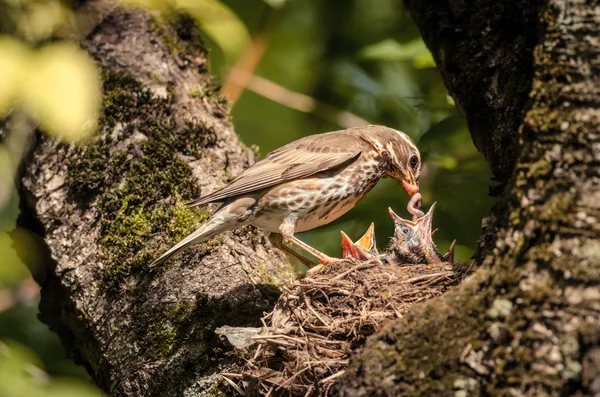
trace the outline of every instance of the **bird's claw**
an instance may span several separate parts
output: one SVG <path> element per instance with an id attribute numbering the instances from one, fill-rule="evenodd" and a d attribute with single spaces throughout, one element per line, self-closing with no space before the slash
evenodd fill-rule
<path id="1" fill-rule="evenodd" d="M 323 255 L 317 257 L 318 260 L 320 265 L 326 265 L 330 264 L 334 262 L 340 261 L 341 259 L 328 256 L 328 255 L 323 254 Z"/>

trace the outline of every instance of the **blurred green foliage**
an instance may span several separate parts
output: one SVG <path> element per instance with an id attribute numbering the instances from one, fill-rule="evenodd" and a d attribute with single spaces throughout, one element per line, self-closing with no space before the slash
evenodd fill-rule
<path id="1" fill-rule="evenodd" d="M 59 139 L 70 142 L 83 142 L 94 133 L 101 100 L 100 82 L 97 68 L 87 53 L 75 43 L 51 39 L 72 13 L 62 2 L 55 0 L 0 0 L 0 114 L 0 217 L 0 374 L 0 397 L 77 396 L 81 397 L 101 395 L 82 368 L 76 366 L 67 356 L 57 336 L 36 318 L 37 311 L 38 287 L 29 279 L 30 273 L 15 252 L 16 246 L 23 249 L 36 265 L 35 256 L 38 252 L 32 235 L 23 229 L 14 230 L 18 211 L 18 198 L 13 185 L 13 177 L 25 150 L 29 136 L 33 133 L 34 123 L 47 133 Z"/>
<path id="2" fill-rule="evenodd" d="M 491 174 L 486 162 L 473 145 L 464 120 L 459 116 L 428 51 L 420 37 L 418 30 L 403 7 L 400 0 L 320 0 L 288 1 L 283 8 L 273 8 L 265 4 L 256 4 L 251 12 L 245 0 L 225 0 L 227 4 L 241 16 L 253 37 L 267 30 L 269 43 L 265 53 L 255 73 L 282 86 L 350 112 L 374 124 L 383 124 L 406 132 L 417 142 L 422 154 L 424 166 L 420 183 L 426 209 L 436 200 L 438 204 L 434 218 L 434 227 L 440 228 L 435 239 L 441 251 L 447 249 L 453 239 L 457 239 L 457 259 L 468 259 L 472 254 L 481 229 L 481 220 L 493 202 L 487 195 Z M 234 107 L 233 118 L 236 130 L 245 143 L 258 145 L 262 156 L 290 141 L 306 135 L 341 128 L 331 121 L 290 109 L 246 90 Z M 330 225 L 301 234 L 300 238 L 332 255 L 339 255 L 340 228 L 356 239 L 367 229 L 371 221 L 375 222 L 379 247 L 383 248 L 394 231 L 387 212 L 388 206 L 408 218 L 406 207 L 408 196 L 396 182 L 387 180 L 379 183 L 353 210 Z M 215 50 L 213 54 L 213 72 L 226 81 L 228 66 Z"/>
<path id="3" fill-rule="evenodd" d="M 264 79 L 338 109 L 353 114 L 374 124 L 383 124 L 406 132 L 418 142 L 424 162 L 421 183 L 425 209 L 438 201 L 433 227 L 440 228 L 436 240 L 442 252 L 457 238 L 457 259 L 468 259 L 472 253 L 480 230 L 481 220 L 493 202 L 487 195 L 491 172 L 473 145 L 465 124 L 448 95 L 431 55 L 420 38 L 418 30 L 398 0 L 222 0 L 128 0 L 132 3 L 163 9 L 168 6 L 187 11 L 195 17 L 212 51 L 213 74 L 227 83 L 230 69 L 253 37 L 263 37 L 268 44 L 254 73 Z M 66 2 L 50 0 L 0 0 L 0 129 L 4 128 L 2 117 L 21 112 L 36 120 L 46 132 L 64 140 L 84 142 L 93 131 L 101 93 L 97 72 L 87 55 L 77 45 L 51 39 L 74 17 Z M 14 304 L 5 304 L 6 296 L 16 296 L 29 273 L 15 254 L 14 245 L 31 246 L 31 236 L 18 229 L 10 239 L 7 232 L 13 229 L 18 211 L 18 199 L 12 188 L 12 177 L 20 156 L 18 145 L 8 145 L 9 138 L 28 131 L 17 124 L 0 144 L 0 353 L 0 396 L 75 395 L 99 395 L 88 382 L 86 373 L 68 360 L 56 336 L 36 319 L 36 302 L 15 300 Z M 318 112 L 302 113 L 246 89 L 235 105 L 232 115 L 236 130 L 246 145 L 258 145 L 262 154 L 308 134 L 340 129 L 336 121 Z M 340 228 L 356 239 L 375 221 L 380 248 L 384 248 L 394 229 L 386 211 L 388 206 L 406 216 L 407 194 L 395 181 L 380 182 L 355 209 L 332 224 L 300 235 L 306 242 L 332 255 L 339 255 Z M 83 383 L 70 381 L 74 377 L 84 379 Z"/>

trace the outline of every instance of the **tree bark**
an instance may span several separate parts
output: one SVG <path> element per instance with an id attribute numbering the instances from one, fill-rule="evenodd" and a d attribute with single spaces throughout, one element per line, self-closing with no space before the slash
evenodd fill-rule
<path id="1" fill-rule="evenodd" d="M 255 154 L 239 142 L 229 122 L 228 104 L 209 75 L 207 53 L 192 21 L 182 16 L 171 16 L 169 24 L 145 12 L 117 10 L 110 13 L 82 43 L 101 68 L 104 85 L 104 105 L 99 138 L 84 147 L 61 144 L 41 134 L 22 172 L 20 226 L 38 232 L 45 257 L 33 273 L 42 288 L 39 318 L 58 334 L 76 361 L 86 367 L 96 383 L 112 396 L 203 396 L 210 390 L 218 394 L 217 371 L 233 364 L 212 331 L 219 325 L 258 325 L 263 311 L 271 309 L 278 295 L 278 287 L 293 280 L 293 272 L 283 255 L 273 252 L 262 233 L 251 227 L 225 234 L 179 256 L 161 268 L 150 271 L 145 266 L 170 245 L 197 227 L 207 215 L 206 211 L 188 209 L 183 202 L 214 190 L 254 161 Z"/>
<path id="2" fill-rule="evenodd" d="M 505 192 L 486 222 L 476 261 L 480 268 L 456 290 L 411 310 L 402 320 L 388 324 L 353 361 L 337 390 L 340 395 L 600 395 L 600 268 L 599 109 L 600 9 L 582 1 L 495 2 L 491 0 L 435 2 L 405 0 L 440 68 L 449 90 L 466 118 L 475 144 L 488 160 L 498 182 L 495 193 Z M 284 258 L 270 250 L 262 234 L 250 228 L 230 233 L 187 252 L 166 266 L 151 272 L 144 266 L 165 248 L 199 224 L 207 213 L 188 210 L 182 203 L 201 193 L 208 193 L 255 160 L 252 152 L 240 145 L 227 120 L 227 106 L 208 74 L 206 54 L 189 20 L 178 18 L 169 25 L 143 12 L 114 11 L 82 43 L 102 67 L 105 91 L 101 136 L 86 148 L 63 145 L 41 136 L 22 174 L 20 225 L 38 232 L 46 257 L 35 277 L 42 286 L 41 319 L 57 332 L 77 361 L 87 367 L 96 382 L 111 395 L 136 396 L 204 395 L 214 388 L 217 370 L 233 364 L 212 333 L 218 325 L 255 325 L 262 311 L 270 309 L 280 284 L 293 278 Z"/>
<path id="3" fill-rule="evenodd" d="M 600 134 L 598 127 L 600 120 L 600 7 L 583 0 L 551 0 L 538 9 L 538 3 L 503 3 L 480 1 L 470 5 L 460 2 L 405 2 L 415 17 L 442 70 L 447 85 L 467 117 L 473 138 L 498 176 L 510 182 L 494 213 L 493 231 L 478 254 L 479 269 L 455 290 L 415 308 L 401 320 L 388 324 L 352 362 L 336 393 L 343 396 L 385 395 L 410 396 L 453 395 L 569 396 L 600 395 Z M 528 108 L 525 94 L 531 88 Z"/>

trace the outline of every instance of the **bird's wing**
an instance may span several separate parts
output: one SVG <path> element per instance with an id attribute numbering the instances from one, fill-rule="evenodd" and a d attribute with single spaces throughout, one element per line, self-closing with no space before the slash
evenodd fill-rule
<path id="1" fill-rule="evenodd" d="M 343 131 L 337 131 L 328 133 L 310 136 L 297 140 L 270 153 L 263 159 L 244 171 L 229 184 L 223 188 L 209 195 L 200 198 L 188 203 L 191 207 L 217 201 L 222 201 L 227 198 L 261 190 L 290 180 L 307 177 L 316 173 L 328 170 L 346 163 L 350 163 L 356 160 L 364 148 L 365 142 L 358 138 Z"/>

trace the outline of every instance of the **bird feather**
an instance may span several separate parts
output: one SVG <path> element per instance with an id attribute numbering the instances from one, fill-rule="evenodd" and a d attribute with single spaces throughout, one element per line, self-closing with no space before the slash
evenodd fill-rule
<path id="1" fill-rule="evenodd" d="M 213 202 L 223 201 L 229 198 L 257 191 L 292 180 L 304 178 L 346 164 L 350 164 L 360 157 L 361 152 L 366 148 L 367 143 L 361 139 L 344 131 L 336 131 L 328 133 L 309 136 L 286 145 L 270 153 L 263 159 L 244 171 L 229 184 L 222 189 L 188 203 L 191 207 Z"/>

